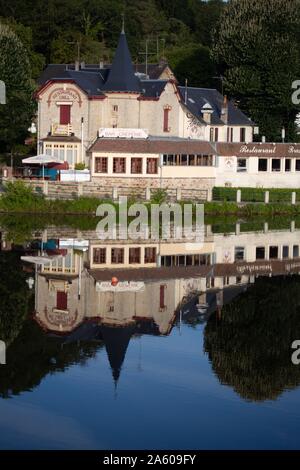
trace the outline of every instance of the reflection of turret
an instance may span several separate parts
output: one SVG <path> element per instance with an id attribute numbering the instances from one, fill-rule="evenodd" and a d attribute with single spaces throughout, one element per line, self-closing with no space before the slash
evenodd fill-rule
<path id="1" fill-rule="evenodd" d="M 133 324 L 123 327 L 113 327 L 102 325 L 101 328 L 102 337 L 104 342 L 108 358 L 114 379 L 115 385 L 117 385 L 119 378 L 121 370 L 125 357 L 129 342 L 133 334 L 135 329 L 135 325 Z"/>

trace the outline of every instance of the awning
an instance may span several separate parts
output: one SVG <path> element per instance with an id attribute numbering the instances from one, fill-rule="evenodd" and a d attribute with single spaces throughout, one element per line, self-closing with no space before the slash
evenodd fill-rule
<path id="1" fill-rule="evenodd" d="M 61 255 L 56 255 L 51 257 L 47 256 L 22 256 L 21 259 L 23 261 L 38 265 L 44 265 L 48 264 L 56 259 L 61 258 Z"/>
<path id="2" fill-rule="evenodd" d="M 36 164 L 45 165 L 53 163 L 62 163 L 62 161 L 57 157 L 45 154 L 41 154 L 33 157 L 29 157 L 24 159 L 22 159 L 22 163 L 27 164 Z"/>

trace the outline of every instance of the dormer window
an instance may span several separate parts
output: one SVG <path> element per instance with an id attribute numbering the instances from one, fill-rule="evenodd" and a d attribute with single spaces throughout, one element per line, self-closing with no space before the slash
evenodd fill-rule
<path id="1" fill-rule="evenodd" d="M 202 108 L 201 111 L 203 118 L 203 120 L 207 123 L 211 123 L 211 117 L 213 113 L 213 109 L 211 105 L 207 102 Z"/>

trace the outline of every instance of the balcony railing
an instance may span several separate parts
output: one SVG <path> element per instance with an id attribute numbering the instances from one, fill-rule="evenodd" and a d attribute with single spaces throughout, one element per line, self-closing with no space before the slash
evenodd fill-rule
<path id="1" fill-rule="evenodd" d="M 72 135 L 73 131 L 72 125 L 70 124 L 63 125 L 61 124 L 54 123 L 51 127 L 51 135 L 56 136 L 68 136 Z"/>

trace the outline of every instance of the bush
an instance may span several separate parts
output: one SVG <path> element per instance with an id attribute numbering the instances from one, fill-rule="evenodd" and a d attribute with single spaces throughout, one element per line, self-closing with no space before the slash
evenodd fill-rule
<path id="1" fill-rule="evenodd" d="M 151 198 L 151 203 L 156 204 L 161 204 L 165 202 L 166 202 L 168 195 L 166 190 L 162 189 L 157 189 L 152 193 Z"/>
<path id="2" fill-rule="evenodd" d="M 75 170 L 84 170 L 85 168 L 85 164 L 83 163 L 78 163 L 76 164 L 75 165 Z"/>
<path id="3" fill-rule="evenodd" d="M 5 191 L 3 195 L 0 200 L 0 208 L 4 210 L 19 211 L 28 211 L 37 210 L 42 207 L 44 203 L 44 199 L 42 195 L 35 195 L 31 187 L 26 185 L 23 181 L 17 181 L 15 182 L 7 182 L 4 187 Z"/>

